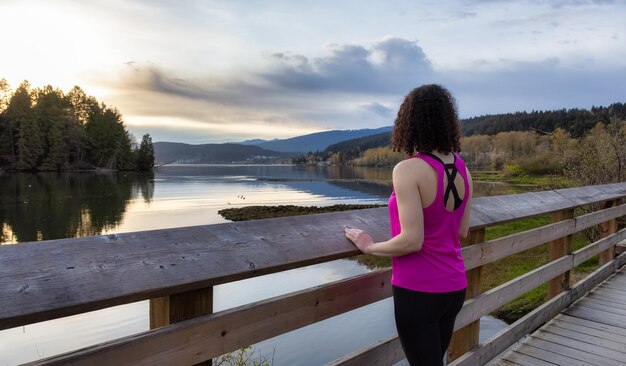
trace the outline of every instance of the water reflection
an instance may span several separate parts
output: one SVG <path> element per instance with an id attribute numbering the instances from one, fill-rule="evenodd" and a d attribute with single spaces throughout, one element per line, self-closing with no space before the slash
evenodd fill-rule
<path id="1" fill-rule="evenodd" d="M 118 173 L 103 174 L 87 173 L 53 173 L 0 175 L 0 244 L 96 235 L 107 233 L 218 223 L 226 221 L 217 214 L 219 209 L 255 205 L 278 205 L 282 204 L 325 205 L 340 203 L 386 203 L 392 188 L 392 168 L 308 166 L 169 166 L 148 174 Z M 533 189 L 500 183 L 475 182 L 475 197 L 513 193 Z"/>
<path id="2" fill-rule="evenodd" d="M 122 222 L 129 201 L 140 196 L 146 202 L 151 202 L 154 191 L 154 175 L 150 173 L 146 174 L 124 173 L 96 174 L 90 173 L 42 173 L 38 174 L 22 174 L 0 175 L 0 221 L 2 225 L 2 243 L 11 243 L 97 235 L 104 231 L 115 227 Z"/>
<path id="3" fill-rule="evenodd" d="M 391 168 L 267 166 L 168 166 L 148 175 L 122 173 L 102 174 L 87 173 L 77 174 L 32 174 L 0 175 L 0 222 L 2 230 L 2 242 L 21 242 L 205 224 L 227 221 L 217 214 L 218 209 L 254 205 L 294 204 L 299 205 L 325 205 L 339 203 L 385 203 L 391 191 Z M 26 362 L 148 329 L 148 309 L 146 301 L 7 330 L 0 332 L 0 365 Z M 275 365 L 320 364 L 393 333 L 394 329 L 390 301 L 386 300 L 262 342 L 258 346 L 264 353 L 277 349 Z M 219 310 L 365 272 L 367 268 L 356 262 L 342 260 L 217 286 L 214 293 L 215 309 Z M 508 193 L 509 186 L 502 184 L 487 184 L 475 183 L 476 196 Z M 311 345 L 304 352 L 301 344 Z M 257 178 L 275 178 L 264 181 Z"/>

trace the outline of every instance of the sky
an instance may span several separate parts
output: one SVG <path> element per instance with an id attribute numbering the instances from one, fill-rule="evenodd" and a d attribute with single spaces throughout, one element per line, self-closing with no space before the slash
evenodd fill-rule
<path id="1" fill-rule="evenodd" d="M 392 125 L 401 101 L 413 88 L 426 83 L 438 83 L 448 88 L 456 99 L 461 118 L 497 113 L 568 108 L 584 108 L 626 101 L 626 0 L 474 0 L 266 1 L 244 0 L 221 1 L 105 0 L 0 0 L 0 30 L 3 36 L 0 52 L 0 78 L 6 78 L 14 90 L 25 79 L 35 88 L 49 84 L 67 91 L 76 84 L 101 101 L 120 110 L 127 127 L 137 137 L 149 132 L 154 141 L 174 141 L 194 144 L 291 137 L 325 130 L 373 128 Z"/>

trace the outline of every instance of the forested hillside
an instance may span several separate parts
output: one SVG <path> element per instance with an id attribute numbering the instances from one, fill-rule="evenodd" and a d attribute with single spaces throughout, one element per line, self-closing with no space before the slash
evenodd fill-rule
<path id="1" fill-rule="evenodd" d="M 267 150 L 257 146 L 227 143 L 225 144 L 209 144 L 193 145 L 181 143 L 163 142 L 156 142 L 154 146 L 156 161 L 160 163 L 208 164 L 227 163 L 276 163 L 293 155 L 291 154 L 278 152 Z"/>
<path id="2" fill-rule="evenodd" d="M 154 160 L 150 135 L 144 135 L 139 145 L 124 125 L 120 111 L 99 102 L 94 97 L 86 95 L 82 89 L 76 86 L 67 93 L 49 86 L 33 89 L 26 80 L 13 92 L 3 78 L 0 82 L 0 167 L 6 169 L 32 171 L 54 171 L 68 169 L 87 169 L 100 168 L 126 170 L 152 170 Z"/>
<path id="3" fill-rule="evenodd" d="M 473 168 L 492 170 L 504 170 L 510 174 L 538 174 L 561 173 L 568 167 L 576 166 L 582 158 L 577 152 L 594 141 L 603 146 L 598 148 L 602 154 L 616 146 L 623 146 L 622 142 L 614 139 L 622 138 L 626 131 L 623 127 L 626 120 L 626 104 L 616 103 L 606 107 L 593 107 L 590 111 L 579 109 L 538 112 L 501 114 L 473 118 L 461 121 L 463 136 L 461 140 L 462 154 Z M 406 156 L 391 150 L 391 131 L 331 145 L 325 150 L 294 159 L 294 163 L 318 163 L 387 166 L 393 165 Z M 608 133 L 600 131 L 613 131 Z"/>
<path id="4" fill-rule="evenodd" d="M 583 109 L 565 109 L 550 111 L 542 111 L 522 112 L 480 116 L 462 120 L 462 134 L 466 136 L 477 135 L 494 135 L 500 132 L 536 130 L 546 132 L 551 132 L 558 128 L 562 128 L 574 137 L 580 137 L 590 130 L 599 122 L 609 124 L 612 119 L 626 120 L 626 103 L 614 103 L 607 107 L 593 107 L 589 110 Z"/>
<path id="5" fill-rule="evenodd" d="M 391 130 L 392 126 L 382 127 L 383 128 L 373 129 L 347 130 L 337 130 L 320 132 L 281 140 L 276 140 L 268 141 L 257 144 L 257 146 L 273 151 L 303 153 L 322 150 L 326 149 L 329 145 L 343 141 L 373 135 Z"/>

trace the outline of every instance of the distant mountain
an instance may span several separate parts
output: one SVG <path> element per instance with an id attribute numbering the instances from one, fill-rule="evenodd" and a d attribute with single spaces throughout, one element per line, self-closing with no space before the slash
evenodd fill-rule
<path id="1" fill-rule="evenodd" d="M 347 158 L 352 159 L 358 157 L 363 152 L 372 148 L 382 147 L 391 145 L 391 136 L 392 132 L 388 131 L 374 135 L 362 137 L 337 143 L 329 146 L 324 150 L 324 154 L 328 156 L 332 153 L 342 152 Z"/>
<path id="2" fill-rule="evenodd" d="M 157 142 L 153 144 L 156 164 L 171 163 L 196 164 L 248 163 L 258 163 L 277 162 L 283 159 L 288 159 L 292 154 L 267 150 L 257 146 L 227 143 L 228 144 L 211 144 L 193 145 L 181 143 L 163 142 Z"/>
<path id="3" fill-rule="evenodd" d="M 271 140 L 257 139 L 250 139 L 252 140 L 247 140 L 239 142 L 235 142 L 236 144 L 249 145 L 257 145 L 262 143 L 271 141 L 278 140 L 278 139 Z"/>
<path id="4" fill-rule="evenodd" d="M 274 140 L 260 143 L 256 145 L 269 150 L 280 152 L 299 152 L 304 153 L 312 151 L 321 151 L 325 149 L 330 145 L 343 141 L 349 140 L 361 137 L 373 135 L 385 132 L 391 131 L 392 126 L 382 127 L 383 128 L 373 129 L 347 130 L 335 130 L 316 133 L 280 140 Z"/>

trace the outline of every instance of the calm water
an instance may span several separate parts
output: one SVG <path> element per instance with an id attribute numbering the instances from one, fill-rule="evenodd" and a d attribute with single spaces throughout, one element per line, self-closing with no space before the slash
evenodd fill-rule
<path id="1" fill-rule="evenodd" d="M 223 208 L 257 205 L 291 204 L 320 206 L 341 203 L 386 203 L 390 190 L 391 169 L 372 168 L 270 166 L 205 166 L 167 166 L 147 175 L 124 173 L 110 174 L 76 173 L 70 174 L 0 175 L 0 198 L 1 244 L 8 245 L 21 242 L 226 222 L 217 212 Z M 148 303 L 146 301 L 7 330 L 0 332 L 0 366 L 19 364 L 116 338 L 144 331 L 149 328 Z M 313 365 L 322 364 L 394 333 L 392 302 L 388 299 L 371 305 L 260 343 L 254 347 L 257 354 L 274 355 L 274 365 Z M 214 291 L 214 306 L 216 311 L 367 272 L 367 268 L 354 261 L 341 260 L 217 286 Z M 476 196 L 504 194 L 512 187 L 503 184 L 475 183 Z M 501 321 L 485 318 L 481 327 L 481 338 L 485 338 L 505 326 Z"/>

